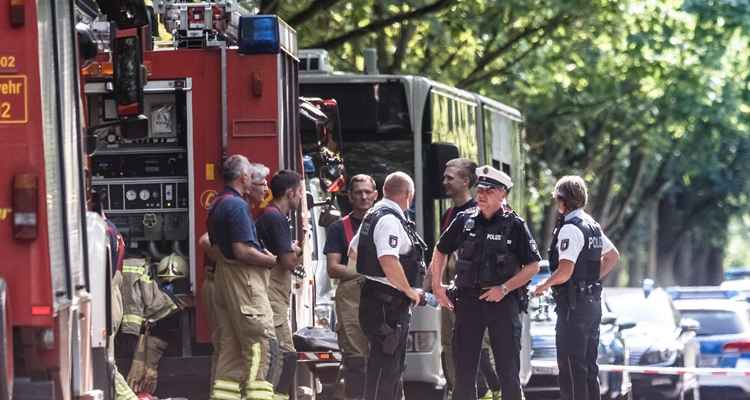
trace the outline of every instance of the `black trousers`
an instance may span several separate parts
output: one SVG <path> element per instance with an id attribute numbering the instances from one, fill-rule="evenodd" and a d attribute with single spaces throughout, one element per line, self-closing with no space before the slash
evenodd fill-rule
<path id="1" fill-rule="evenodd" d="M 575 308 L 571 307 L 569 300 L 558 299 L 556 331 L 557 363 L 558 361 L 560 391 L 562 400 L 600 400 L 600 391 L 598 376 L 599 370 L 597 365 L 599 338 L 599 327 L 602 313 L 601 306 L 600 293 L 590 294 L 579 293 L 575 297 Z"/>
<path id="2" fill-rule="evenodd" d="M 366 363 L 365 400 L 403 400 L 403 373 L 405 369 L 406 344 L 411 314 L 409 299 L 403 294 L 395 289 L 367 280 L 363 285 L 360 303 L 359 314 L 360 324 L 369 342 L 369 351 Z"/>
<path id="3" fill-rule="evenodd" d="M 456 319 L 454 327 L 454 353 L 456 372 L 456 382 L 453 399 L 477 400 L 477 370 L 479 365 L 483 334 L 488 330 L 497 373 L 504 400 L 522 400 L 522 395 L 519 377 L 521 336 L 521 322 L 519 316 L 519 307 L 517 298 L 511 294 L 498 303 L 479 300 L 480 290 L 460 290 L 455 306 Z"/>

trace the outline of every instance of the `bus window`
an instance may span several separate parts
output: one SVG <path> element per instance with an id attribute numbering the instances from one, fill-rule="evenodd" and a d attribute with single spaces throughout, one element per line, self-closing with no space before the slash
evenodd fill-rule
<path id="1" fill-rule="evenodd" d="M 301 86 L 302 96 L 309 97 L 334 98 L 338 103 L 344 151 L 343 155 L 348 176 L 363 173 L 374 177 L 380 189 L 387 174 L 399 170 L 414 175 L 414 142 L 404 84 L 398 80 L 393 82 L 337 83 L 306 83 Z"/>

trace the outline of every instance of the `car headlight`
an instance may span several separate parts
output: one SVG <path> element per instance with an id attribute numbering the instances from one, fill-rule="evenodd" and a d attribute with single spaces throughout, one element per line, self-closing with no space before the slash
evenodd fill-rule
<path id="1" fill-rule="evenodd" d="M 666 364 L 670 364 L 674 363 L 677 354 L 676 350 L 668 348 L 663 348 L 661 349 L 653 349 L 646 352 L 642 355 L 640 360 L 640 364 L 645 365 Z"/>
<path id="2" fill-rule="evenodd" d="M 332 305 L 328 304 L 317 305 L 314 309 L 315 327 L 330 329 L 334 329 L 331 325 L 332 321 L 333 309 Z"/>
<path id="3" fill-rule="evenodd" d="M 437 340 L 437 331 L 415 331 L 408 334 L 406 348 L 408 352 L 432 352 L 434 347 Z"/>

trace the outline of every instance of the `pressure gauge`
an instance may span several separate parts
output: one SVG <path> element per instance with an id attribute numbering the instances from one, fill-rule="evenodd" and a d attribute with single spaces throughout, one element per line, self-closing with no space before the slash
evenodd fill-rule
<path id="1" fill-rule="evenodd" d="M 139 193 L 139 197 L 142 201 L 146 201 L 149 200 L 150 196 L 150 192 L 146 189 L 142 189 Z"/>
<path id="2" fill-rule="evenodd" d="M 137 195 L 136 191 L 132 190 L 128 190 L 126 193 L 126 198 L 128 201 L 132 201 L 136 200 L 137 196 Z"/>

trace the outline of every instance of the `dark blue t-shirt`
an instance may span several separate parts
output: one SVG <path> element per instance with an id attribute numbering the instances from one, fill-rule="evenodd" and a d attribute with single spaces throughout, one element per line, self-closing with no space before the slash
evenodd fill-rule
<path id="1" fill-rule="evenodd" d="M 326 240 L 323 252 L 324 254 L 337 253 L 341 254 L 341 264 L 347 265 L 348 261 L 348 254 L 349 242 L 347 239 L 342 218 L 328 227 L 326 231 Z M 350 215 L 349 217 L 352 225 L 352 233 L 356 234 L 362 221 L 363 220 L 355 218 Z"/>
<path id="2" fill-rule="evenodd" d="M 268 206 L 266 210 L 258 217 L 257 226 L 259 236 L 263 245 L 272 253 L 277 256 L 293 251 L 291 245 L 292 239 L 290 223 L 286 216 L 281 213 L 274 206 Z"/>
<path id="3" fill-rule="evenodd" d="M 232 242 L 243 242 L 262 250 L 263 248 L 258 238 L 254 221 L 248 204 L 237 191 L 232 188 L 227 187 L 221 194 L 217 196 L 209 212 L 208 225 L 209 238 L 212 244 L 217 244 L 226 258 L 235 259 L 232 248 Z"/>

